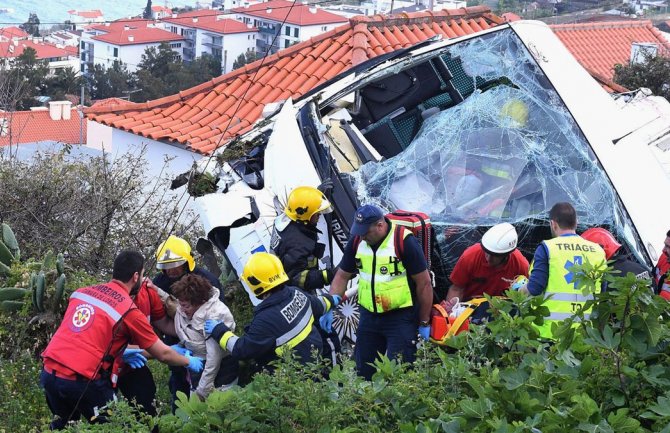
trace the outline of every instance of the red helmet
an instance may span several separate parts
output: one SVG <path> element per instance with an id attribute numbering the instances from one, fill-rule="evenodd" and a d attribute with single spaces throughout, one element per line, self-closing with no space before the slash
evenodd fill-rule
<path id="1" fill-rule="evenodd" d="M 585 239 L 592 242 L 599 244 L 603 249 L 605 251 L 606 257 L 609 260 L 616 252 L 621 246 L 610 232 L 603 228 L 597 227 L 595 228 L 591 228 L 585 231 L 581 236 Z"/>

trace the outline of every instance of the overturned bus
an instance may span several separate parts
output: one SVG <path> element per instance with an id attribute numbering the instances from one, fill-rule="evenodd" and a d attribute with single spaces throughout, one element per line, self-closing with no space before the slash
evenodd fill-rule
<path id="1" fill-rule="evenodd" d="M 597 225 L 612 230 L 633 258 L 650 267 L 657 259 L 668 227 L 662 217 L 670 210 L 668 200 L 658 196 L 670 186 L 666 150 L 670 145 L 670 103 L 641 91 L 611 96 L 583 69 L 544 23 L 519 21 L 453 40 L 430 40 L 413 47 L 377 57 L 342 74 L 296 101 L 287 100 L 246 134 L 229 143 L 215 158 L 204 158 L 194 172 L 216 180 L 216 188 L 194 199 L 208 240 L 222 252 L 238 275 L 251 253 L 269 250 L 274 220 L 282 213 L 289 191 L 300 185 L 316 186 L 329 178 L 334 184 L 330 197 L 335 211 L 319 221 L 326 252 L 323 265 L 337 265 L 348 238 L 354 211 L 360 203 L 374 203 L 387 210 L 402 209 L 430 214 L 436 237 L 433 265 L 437 293 L 447 293 L 449 272 L 464 249 L 476 242 L 493 223 L 511 222 L 519 233 L 519 249 L 530 259 L 539 241 L 550 237 L 547 212 L 555 202 L 569 201 L 578 209 L 579 231 Z M 355 280 L 334 324 L 342 336 L 354 340 L 357 321 Z"/>

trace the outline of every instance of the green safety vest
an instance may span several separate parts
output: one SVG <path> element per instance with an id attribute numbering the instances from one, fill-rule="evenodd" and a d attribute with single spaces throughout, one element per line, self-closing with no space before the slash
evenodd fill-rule
<path id="1" fill-rule="evenodd" d="M 580 236 L 561 236 L 545 241 L 548 252 L 548 281 L 545 296 L 553 295 L 544 303 L 550 309 L 550 316 L 546 318 L 543 325 L 538 327 L 541 336 L 545 338 L 552 338 L 551 324 L 572 317 L 579 305 L 584 305 L 587 300 L 593 300 L 593 295 L 584 296 L 582 291 L 577 289 L 576 276 L 569 270 L 573 264 L 581 264 L 587 261 L 594 265 L 606 261 L 605 253 L 599 245 L 584 239 Z M 600 282 L 599 279 L 596 283 L 596 293 L 600 292 Z M 589 317 L 590 309 L 585 311 L 585 318 Z"/>
<path id="2" fill-rule="evenodd" d="M 390 231 L 375 252 L 365 241 L 361 241 L 357 249 L 355 257 L 359 272 L 358 293 L 358 301 L 360 305 L 370 312 L 381 313 L 401 308 L 413 306 L 413 301 L 405 267 L 396 253 L 394 231 L 403 229 L 403 239 L 411 234 L 409 230 L 405 230 L 392 222 Z"/>

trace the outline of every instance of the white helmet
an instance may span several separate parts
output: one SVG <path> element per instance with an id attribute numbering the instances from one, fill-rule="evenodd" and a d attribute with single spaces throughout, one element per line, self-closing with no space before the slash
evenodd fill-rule
<path id="1" fill-rule="evenodd" d="M 502 223 L 492 226 L 483 236 L 481 242 L 483 247 L 486 252 L 494 254 L 507 254 L 511 252 L 517 247 L 518 237 L 516 230 L 510 223 Z"/>

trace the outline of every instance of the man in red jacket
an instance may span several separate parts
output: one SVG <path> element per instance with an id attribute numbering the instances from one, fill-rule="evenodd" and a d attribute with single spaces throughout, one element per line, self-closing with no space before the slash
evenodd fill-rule
<path id="1" fill-rule="evenodd" d="M 61 429 L 70 421 L 78 420 L 81 415 L 93 422 L 105 422 L 104 416 L 100 416 L 99 410 L 114 398 L 114 387 L 117 373 L 112 370 L 116 359 L 122 356 L 128 343 L 132 342 L 161 362 L 178 366 L 187 366 L 194 371 L 202 370 L 202 359 L 180 355 L 162 342 L 154 332 L 146 317 L 133 302 L 128 294 L 142 284 L 144 256 L 134 251 L 122 251 L 114 261 L 112 282 L 79 289 L 72 294 L 62 322 L 42 355 L 44 368 L 40 376 L 40 383 L 44 390 L 49 408 L 56 417 L 51 424 L 51 429 Z M 133 357 L 142 356 L 135 352 L 130 352 Z"/>
<path id="2" fill-rule="evenodd" d="M 670 278 L 667 276 L 670 271 L 670 231 L 667 231 L 662 254 L 652 272 L 653 274 L 654 292 L 670 302 Z"/>

